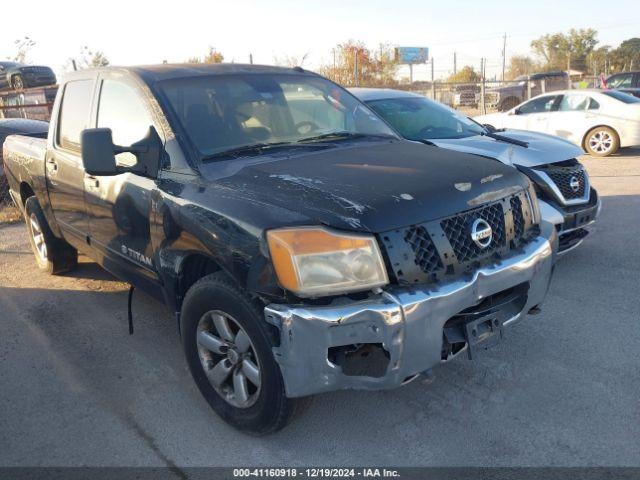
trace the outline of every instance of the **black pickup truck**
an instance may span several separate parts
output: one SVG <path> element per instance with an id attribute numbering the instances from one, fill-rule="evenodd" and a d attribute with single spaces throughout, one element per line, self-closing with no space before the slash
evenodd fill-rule
<path id="1" fill-rule="evenodd" d="M 538 310 L 548 288 L 558 244 L 554 227 L 540 220 L 535 192 L 528 179 L 515 169 L 494 160 L 416 144 L 400 139 L 381 119 L 343 88 L 316 74 L 300 69 L 234 65 L 164 65 L 90 70 L 72 73 L 58 90 L 47 140 L 11 135 L 4 144 L 4 157 L 12 198 L 24 213 L 35 257 L 42 270 L 53 274 L 74 268 L 79 250 L 116 276 L 162 300 L 176 317 L 189 368 L 202 394 L 221 417 L 238 428 L 256 433 L 270 433 L 285 426 L 300 398 L 337 389 L 383 389 L 397 387 L 464 351 L 470 356 L 501 338 L 503 328 Z"/>

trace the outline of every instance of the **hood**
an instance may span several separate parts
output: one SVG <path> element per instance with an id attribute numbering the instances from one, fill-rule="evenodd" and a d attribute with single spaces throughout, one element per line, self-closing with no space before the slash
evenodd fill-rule
<path id="1" fill-rule="evenodd" d="M 268 204 L 278 211 L 286 209 L 311 222 L 348 230 L 382 232 L 455 214 L 518 191 L 528 186 L 528 180 L 516 170 L 497 161 L 406 141 L 364 142 L 308 152 L 300 149 L 275 155 L 208 163 L 201 165 L 202 173 L 211 183 L 241 196 L 243 205 L 253 204 L 264 211 L 264 217 L 269 219 Z"/>
<path id="2" fill-rule="evenodd" d="M 444 139 L 430 140 L 436 145 L 443 148 L 495 158 L 508 165 L 520 165 L 528 167 L 533 167 L 563 161 L 577 157 L 583 154 L 583 150 L 571 142 L 557 137 L 540 133 L 518 130 L 506 130 L 498 133 L 503 136 L 529 143 L 527 148 L 496 140 L 481 135 L 458 139 Z"/>

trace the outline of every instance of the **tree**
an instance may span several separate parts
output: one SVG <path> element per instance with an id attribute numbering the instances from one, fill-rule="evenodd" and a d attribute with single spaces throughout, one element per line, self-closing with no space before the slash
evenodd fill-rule
<path id="1" fill-rule="evenodd" d="M 187 59 L 187 63 L 194 63 L 215 64 L 221 63 L 224 61 L 224 57 L 222 53 L 217 51 L 214 47 L 209 46 L 208 52 L 203 58 L 197 57 L 191 57 Z"/>
<path id="2" fill-rule="evenodd" d="M 86 46 L 81 48 L 80 63 L 80 68 L 88 68 L 101 67 L 108 66 L 110 63 L 108 59 L 102 51 L 93 51 Z"/>
<path id="3" fill-rule="evenodd" d="M 476 73 L 472 66 L 466 65 L 456 73 L 449 76 L 447 80 L 448 82 L 463 83 L 472 83 L 480 81 L 481 77 L 479 73 Z"/>
<path id="4" fill-rule="evenodd" d="M 320 73 L 338 83 L 346 85 L 367 85 L 371 86 L 384 85 L 397 85 L 395 78 L 397 67 L 393 49 L 388 45 L 382 43 L 376 51 L 371 51 L 360 41 L 350 40 L 342 44 L 337 45 L 332 51 L 333 55 L 332 64 L 324 65 L 320 68 Z"/>
<path id="5" fill-rule="evenodd" d="M 16 62 L 21 63 L 25 63 L 29 52 L 36 44 L 36 42 L 26 35 L 24 38 L 16 40 L 14 43 L 16 47 L 16 54 L 10 59 Z"/>
<path id="6" fill-rule="evenodd" d="M 538 65 L 532 58 L 527 55 L 513 55 L 510 59 L 508 68 L 505 76 L 507 80 L 512 80 L 518 77 L 523 75 L 527 75 L 533 73 L 539 69 Z"/>
<path id="7" fill-rule="evenodd" d="M 275 56 L 274 61 L 275 65 L 287 67 L 295 67 L 297 66 L 302 67 L 308 56 L 310 52 L 308 52 L 300 57 L 299 56 L 291 55 L 286 54 L 282 56 Z"/>
<path id="8" fill-rule="evenodd" d="M 612 53 L 613 60 L 612 58 L 614 68 L 619 71 L 636 69 L 640 68 L 640 38 L 634 37 L 623 41 L 618 48 L 615 49 Z"/>
<path id="9" fill-rule="evenodd" d="M 542 68 L 547 71 L 552 70 L 566 70 L 570 60 L 572 68 L 580 69 L 584 70 L 588 68 L 587 61 L 587 57 L 594 49 L 598 42 L 596 30 L 590 28 L 588 29 L 571 29 L 568 34 L 561 33 L 547 34 L 531 42 L 531 46 L 534 52 L 543 62 Z"/>

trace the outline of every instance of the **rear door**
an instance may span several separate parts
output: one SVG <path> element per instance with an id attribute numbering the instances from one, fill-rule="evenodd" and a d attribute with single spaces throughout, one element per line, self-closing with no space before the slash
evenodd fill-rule
<path id="1" fill-rule="evenodd" d="M 124 173 L 112 176 L 86 176 L 86 198 L 89 217 L 91 242 L 105 268 L 121 278 L 148 290 L 156 287 L 157 279 L 150 234 L 151 196 L 156 187 L 155 180 L 131 173 Z M 95 122 L 98 128 L 111 128 L 114 145 L 128 146 L 142 139 L 154 122 L 139 87 L 131 80 L 124 77 L 107 77 L 100 78 L 98 101 Z M 117 165 L 130 166 L 137 161 L 132 153 L 121 153 L 116 156 Z"/>
<path id="2" fill-rule="evenodd" d="M 56 127 L 51 145 L 47 150 L 45 161 L 47 184 L 49 199 L 57 223 L 62 230 L 66 240 L 76 246 L 86 244 L 88 232 L 88 221 L 84 197 L 84 179 L 85 175 L 80 152 L 80 132 L 89 125 L 95 84 L 94 79 L 80 79 L 67 82 L 64 86 L 60 106 L 54 123 Z"/>

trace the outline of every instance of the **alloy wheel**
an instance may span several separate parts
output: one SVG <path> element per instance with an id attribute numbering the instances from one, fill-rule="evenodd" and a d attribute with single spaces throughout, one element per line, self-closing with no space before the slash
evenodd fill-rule
<path id="1" fill-rule="evenodd" d="M 261 372 L 260 365 L 255 348 L 247 333 L 233 317 L 223 312 L 215 310 L 205 313 L 199 322 L 196 331 L 198 351 L 200 360 L 205 373 L 210 383 L 217 393 L 229 404 L 238 408 L 247 408 L 253 405 L 259 397 L 261 385 Z"/>
<path id="2" fill-rule="evenodd" d="M 606 131 L 602 130 L 598 130 L 593 133 L 589 139 L 588 143 L 591 150 L 599 154 L 605 154 L 609 152 L 613 148 L 614 140 L 610 133 Z"/>
<path id="3" fill-rule="evenodd" d="M 47 256 L 47 248 L 45 238 L 36 216 L 35 214 L 30 214 L 30 227 L 36 251 L 41 261 L 46 262 L 48 257 Z"/>

